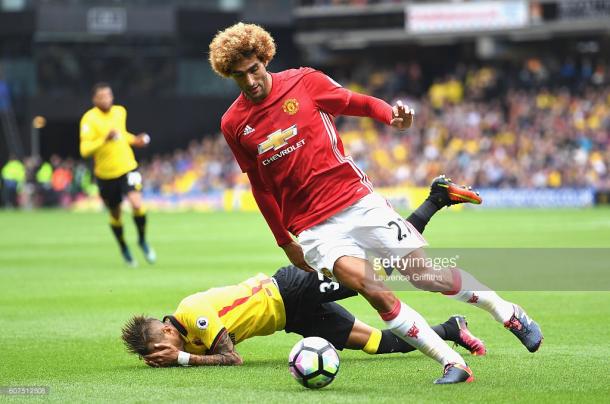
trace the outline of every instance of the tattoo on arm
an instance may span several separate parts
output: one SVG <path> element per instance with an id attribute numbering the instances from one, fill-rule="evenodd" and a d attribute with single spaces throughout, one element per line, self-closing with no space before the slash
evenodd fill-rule
<path id="1" fill-rule="evenodd" d="M 210 355 L 191 355 L 190 358 L 189 364 L 195 366 L 211 366 L 216 365 L 220 366 L 227 365 L 239 365 L 243 364 L 243 361 L 239 354 L 235 351 L 233 343 L 229 337 L 228 333 L 225 330 L 218 341 L 214 350 Z"/>

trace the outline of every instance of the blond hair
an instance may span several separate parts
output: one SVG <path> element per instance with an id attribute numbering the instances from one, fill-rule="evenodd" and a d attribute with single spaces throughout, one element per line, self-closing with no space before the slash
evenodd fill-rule
<path id="1" fill-rule="evenodd" d="M 224 77 L 230 77 L 232 66 L 242 58 L 255 55 L 265 65 L 272 60 L 276 52 L 275 42 L 269 33 L 257 24 L 245 24 L 240 22 L 217 33 L 209 46 L 209 61 L 214 71 L 218 74 Z"/>

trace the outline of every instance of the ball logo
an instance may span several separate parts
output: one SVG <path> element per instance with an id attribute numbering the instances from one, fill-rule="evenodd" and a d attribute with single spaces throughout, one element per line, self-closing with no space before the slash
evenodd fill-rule
<path id="1" fill-rule="evenodd" d="M 283 105 L 283 111 L 289 114 L 289 115 L 293 115 L 297 113 L 299 108 L 299 104 L 297 100 L 293 98 L 286 100 Z"/>
<path id="2" fill-rule="evenodd" d="M 200 317 L 196 320 L 196 324 L 199 329 L 203 330 L 207 329 L 208 325 L 208 321 L 206 317 Z"/>

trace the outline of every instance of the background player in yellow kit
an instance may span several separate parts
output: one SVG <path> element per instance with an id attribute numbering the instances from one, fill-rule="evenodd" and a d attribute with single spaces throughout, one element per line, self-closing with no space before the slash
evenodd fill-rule
<path id="1" fill-rule="evenodd" d="M 233 346 L 250 337 L 269 335 L 281 330 L 296 333 L 304 337 L 317 336 L 327 339 L 338 349 L 357 349 L 372 354 L 412 351 L 416 349 L 396 336 L 389 330 L 378 330 L 358 320 L 349 312 L 334 301 L 357 295 L 357 293 L 317 273 L 307 273 L 291 265 L 280 269 L 271 277 L 260 273 L 237 285 L 215 288 L 191 295 L 182 300 L 176 311 L 160 320 L 142 316 L 133 316 L 124 327 L 122 337 L 129 351 L 143 357 L 147 364 L 154 367 L 185 365 L 238 365 L 244 362 Z M 485 345 L 469 332 L 464 316 L 451 316 L 445 323 L 431 327 L 441 338 L 454 342 L 476 355 L 485 355 Z"/>
<path id="2" fill-rule="evenodd" d="M 92 100 L 94 107 L 87 111 L 80 120 L 80 152 L 83 157 L 93 156 L 94 162 L 94 173 L 100 190 L 100 194 L 110 213 L 110 225 L 113 233 L 120 247 L 121 253 L 126 263 L 131 266 L 137 265 L 124 239 L 120 206 L 125 194 L 132 208 L 134 222 L 137 228 L 139 245 L 142 250 L 147 261 L 152 264 L 156 259 L 156 254 L 147 242 L 146 237 L 146 213 L 142 203 L 141 191 L 142 185 L 142 176 L 137 170 L 138 165 L 131 147 L 146 147 L 150 141 L 149 135 L 145 133 L 134 135 L 126 130 L 126 109 L 122 106 L 113 104 L 113 93 L 111 87 L 106 83 L 97 83 L 92 90 Z"/>

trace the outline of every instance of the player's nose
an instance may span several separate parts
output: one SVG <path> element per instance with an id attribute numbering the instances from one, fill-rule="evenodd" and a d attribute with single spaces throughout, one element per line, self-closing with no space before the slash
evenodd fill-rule
<path id="1" fill-rule="evenodd" d="M 255 84 L 255 80 L 254 75 L 250 74 L 247 74 L 246 77 L 246 83 L 248 86 L 249 87 L 253 87 Z"/>

